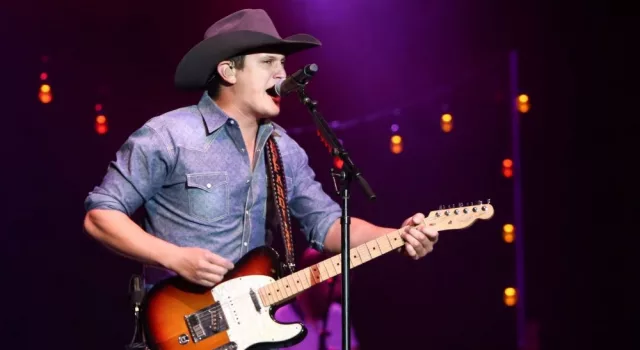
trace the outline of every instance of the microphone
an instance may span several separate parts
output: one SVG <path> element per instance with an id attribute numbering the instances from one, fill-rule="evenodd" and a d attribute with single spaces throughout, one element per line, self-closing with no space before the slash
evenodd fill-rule
<path id="1" fill-rule="evenodd" d="M 318 71 L 318 66 L 313 63 L 307 65 L 286 78 L 278 81 L 275 85 L 267 90 L 268 94 L 275 97 L 278 96 L 284 96 L 305 86 L 310 80 Z"/>

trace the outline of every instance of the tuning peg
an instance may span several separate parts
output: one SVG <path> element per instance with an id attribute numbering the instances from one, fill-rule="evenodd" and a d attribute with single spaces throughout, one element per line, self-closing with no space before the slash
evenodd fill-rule
<path id="1" fill-rule="evenodd" d="M 485 204 L 490 204 L 491 203 L 491 199 L 487 199 L 487 203 Z"/>
<path id="2" fill-rule="evenodd" d="M 460 202 L 459 203 L 459 207 L 463 207 L 464 205 L 464 203 Z"/>
<path id="3" fill-rule="evenodd" d="M 438 210 L 443 210 L 444 209 L 444 205 L 439 205 L 438 208 Z"/>
<path id="4" fill-rule="evenodd" d="M 483 205 L 482 200 L 478 200 L 476 204 L 478 205 L 482 205 L 482 203 Z"/>

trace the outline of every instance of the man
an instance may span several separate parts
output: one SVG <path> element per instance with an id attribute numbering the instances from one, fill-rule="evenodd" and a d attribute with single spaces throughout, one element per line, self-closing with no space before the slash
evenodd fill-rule
<path id="1" fill-rule="evenodd" d="M 317 285 L 301 293 L 294 301 L 281 307 L 276 311 L 275 320 L 286 323 L 302 322 L 307 329 L 307 335 L 301 342 L 286 349 L 295 350 L 337 350 L 342 348 L 342 311 L 341 302 L 342 280 L 341 275 L 334 277 L 331 281 Z M 300 268 L 304 268 L 318 263 L 330 257 L 311 248 L 306 248 L 300 260 Z M 351 350 L 359 350 L 359 341 L 352 326 L 350 332 L 351 338 Z"/>
<path id="2" fill-rule="evenodd" d="M 284 56 L 320 45 L 318 40 L 309 35 L 301 34 L 281 39 L 268 15 L 262 10 L 249 9 L 236 12 L 216 22 L 206 31 L 205 38 L 187 53 L 177 68 L 175 82 L 178 88 L 206 91 L 197 105 L 180 108 L 151 119 L 129 137 L 118 151 L 103 180 L 87 197 L 84 227 L 91 236 L 115 251 L 145 264 L 165 268 L 194 283 L 209 287 L 217 284 L 242 256 L 252 249 L 264 245 L 269 187 L 264 147 L 274 140 L 280 153 L 286 179 L 286 202 L 292 216 L 298 220 L 312 247 L 320 251 L 337 252 L 341 249 L 340 208 L 322 189 L 309 165 L 306 153 L 281 127 L 270 120 L 280 113 L 279 100 L 265 92 L 285 76 Z M 406 253 L 416 259 L 424 256 L 433 249 L 438 233 L 424 227 L 415 227 L 425 216 L 419 213 L 403 222 L 408 226 L 403 235 Z M 353 218 L 351 225 L 351 246 L 358 245 L 394 230 Z M 142 205 L 147 211 L 143 230 L 129 218 Z"/>

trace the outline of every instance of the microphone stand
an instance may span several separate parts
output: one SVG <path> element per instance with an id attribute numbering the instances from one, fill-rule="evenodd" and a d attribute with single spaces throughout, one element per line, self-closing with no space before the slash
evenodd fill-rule
<path id="1" fill-rule="evenodd" d="M 326 146 L 330 148 L 331 155 L 340 159 L 343 165 L 340 169 L 331 168 L 331 172 L 336 192 L 342 199 L 341 231 L 342 235 L 341 251 L 342 283 L 342 350 L 350 350 L 350 282 L 349 273 L 350 265 L 349 261 L 350 223 L 351 220 L 348 213 L 348 207 L 350 195 L 349 187 L 354 178 L 370 201 L 376 197 L 366 180 L 362 176 L 360 170 L 356 167 L 346 151 L 342 146 L 338 139 L 322 116 L 317 110 L 317 102 L 305 94 L 304 85 L 298 89 L 298 95 L 300 100 L 309 110 L 317 127 L 319 136 L 322 138 Z"/>

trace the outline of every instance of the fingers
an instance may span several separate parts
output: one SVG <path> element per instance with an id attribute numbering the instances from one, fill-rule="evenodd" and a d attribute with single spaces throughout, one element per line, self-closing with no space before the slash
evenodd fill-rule
<path id="1" fill-rule="evenodd" d="M 416 228 L 406 228 L 404 235 L 404 239 L 412 248 L 418 257 L 424 256 L 426 254 L 426 250 L 424 246 L 424 241 L 428 241 L 425 235 Z"/>
<path id="2" fill-rule="evenodd" d="M 435 243 L 436 243 L 439 236 L 438 231 L 432 229 L 423 225 L 421 225 L 414 227 L 406 226 L 402 236 L 405 241 L 405 249 L 410 256 L 416 259 L 424 256 L 432 251 Z"/>
<path id="3" fill-rule="evenodd" d="M 414 259 L 418 259 L 419 257 L 417 253 L 412 245 L 408 243 L 405 243 L 405 250 L 408 255 L 412 258 Z"/>
<path id="4" fill-rule="evenodd" d="M 197 267 L 197 271 L 201 271 L 206 273 L 220 275 L 224 275 L 229 271 L 226 267 L 219 265 L 213 263 L 207 260 L 200 260 Z"/>
<path id="5" fill-rule="evenodd" d="M 420 213 L 417 213 L 412 217 L 412 221 L 414 225 L 418 225 L 422 223 L 425 218 L 424 214 Z"/>
<path id="6" fill-rule="evenodd" d="M 421 224 L 425 218 L 425 215 L 421 213 L 418 213 L 408 218 L 403 222 L 402 226 L 406 226 L 408 225 L 413 226 Z"/>
<path id="7" fill-rule="evenodd" d="M 207 260 L 208 261 L 213 264 L 223 267 L 228 270 L 230 270 L 234 268 L 234 264 L 230 261 L 216 254 L 209 252 L 208 251 L 206 255 L 205 256 Z"/>
<path id="8" fill-rule="evenodd" d="M 202 271 L 197 271 L 199 272 L 196 272 L 195 280 L 193 282 L 203 285 L 203 286 L 212 287 L 216 284 L 223 280 L 223 276 L 221 275 L 215 274 Z"/>

